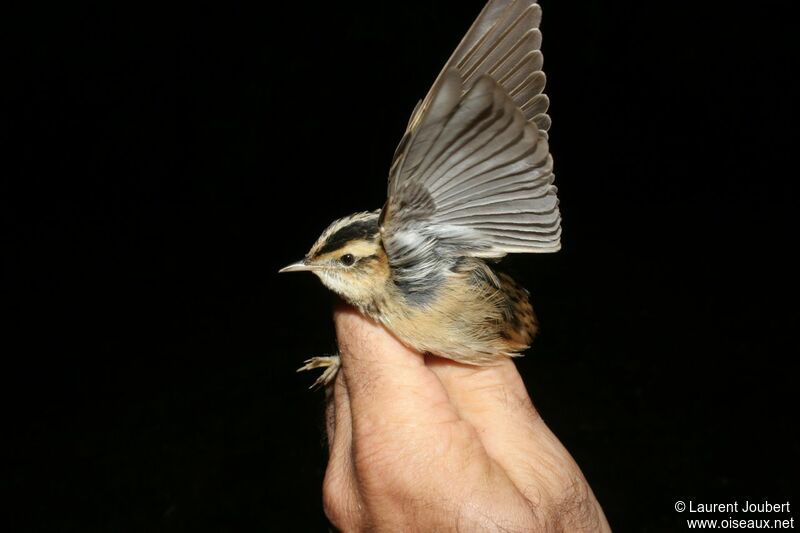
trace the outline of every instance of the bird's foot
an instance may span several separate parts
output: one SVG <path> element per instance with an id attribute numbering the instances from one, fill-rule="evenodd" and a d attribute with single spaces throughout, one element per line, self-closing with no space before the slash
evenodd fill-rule
<path id="1" fill-rule="evenodd" d="M 314 357 L 305 361 L 305 365 L 297 370 L 297 372 L 313 370 L 319 368 L 324 368 L 325 370 L 309 388 L 314 389 L 331 384 L 335 378 L 341 366 L 341 360 L 337 354 L 332 356 L 326 356 Z"/>

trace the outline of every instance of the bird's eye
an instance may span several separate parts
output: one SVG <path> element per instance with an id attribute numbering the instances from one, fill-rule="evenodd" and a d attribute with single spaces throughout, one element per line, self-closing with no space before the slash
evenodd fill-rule
<path id="1" fill-rule="evenodd" d="M 348 266 L 349 266 L 353 265 L 355 261 L 355 257 L 351 254 L 345 254 L 340 257 L 340 261 L 343 265 Z"/>

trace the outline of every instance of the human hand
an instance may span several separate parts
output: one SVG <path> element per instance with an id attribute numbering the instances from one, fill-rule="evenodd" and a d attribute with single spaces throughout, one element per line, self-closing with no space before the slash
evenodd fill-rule
<path id="1" fill-rule="evenodd" d="M 330 455 L 323 487 L 324 510 L 334 526 L 343 531 L 610 531 L 607 521 L 579 467 L 536 412 L 513 362 L 507 359 L 493 366 L 475 367 L 432 356 L 423 356 L 403 346 L 395 337 L 348 306 L 334 312 L 342 365 L 331 391 L 328 416 Z"/>

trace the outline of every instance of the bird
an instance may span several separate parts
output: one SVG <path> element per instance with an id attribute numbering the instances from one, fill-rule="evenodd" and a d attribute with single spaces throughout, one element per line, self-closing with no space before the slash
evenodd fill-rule
<path id="1" fill-rule="evenodd" d="M 551 123 L 539 28 L 542 12 L 535 0 L 489 0 L 425 95 L 415 107 L 389 167 L 387 199 L 381 209 L 356 213 L 334 221 L 325 229 L 303 259 L 279 270 L 283 272 L 311 271 L 323 284 L 413 350 L 470 365 L 488 365 L 505 358 L 521 355 L 530 345 L 539 327 L 526 289 L 500 267 L 499 261 L 508 254 L 557 252 L 561 246 L 561 218 L 547 133 Z M 332 383 L 341 365 L 339 356 L 311 357 L 299 371 L 321 368 L 325 370 L 312 387 Z"/>

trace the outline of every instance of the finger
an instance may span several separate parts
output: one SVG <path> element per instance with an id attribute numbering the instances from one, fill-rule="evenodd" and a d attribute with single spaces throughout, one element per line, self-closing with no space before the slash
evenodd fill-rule
<path id="1" fill-rule="evenodd" d="M 339 372 L 332 386 L 327 389 L 326 424 L 329 448 L 329 458 L 323 483 L 323 507 L 330 521 L 340 529 L 345 529 L 346 524 L 352 525 L 358 514 L 358 495 L 351 454 L 352 440 L 352 417 L 343 373 Z"/>
<path id="2" fill-rule="evenodd" d="M 487 429 L 509 426 L 537 430 L 541 422 L 514 363 L 506 357 L 490 365 L 482 366 L 462 364 L 451 360 L 433 356 L 427 356 L 426 365 L 439 379 L 459 413 Z M 503 413 L 503 417 L 497 417 L 497 413 Z"/>
<path id="3" fill-rule="evenodd" d="M 563 475 L 580 475 L 580 471 L 567 451 L 544 423 L 534 407 L 513 361 L 505 359 L 489 366 L 468 366 L 439 358 L 429 357 L 428 366 L 439 378 L 459 416 L 474 427 L 486 451 L 507 473 L 518 488 L 529 498 L 540 498 L 542 494 L 528 494 L 534 486 L 536 491 L 559 492 L 563 485 Z"/>
<path id="4" fill-rule="evenodd" d="M 498 455 L 512 447 L 539 437 L 543 424 L 528 395 L 523 382 L 513 362 L 509 359 L 503 359 L 491 365 L 479 366 L 467 365 L 441 358 L 429 356 L 426 365 L 439 379 L 460 416 L 474 426 L 491 456 Z"/>
<path id="5" fill-rule="evenodd" d="M 347 389 L 344 383 L 344 375 L 340 371 L 331 387 L 327 388 L 326 425 L 329 447 L 329 460 L 347 456 L 352 440 L 352 432 L 351 413 Z"/>
<path id="6" fill-rule="evenodd" d="M 335 314 L 342 368 L 352 414 L 352 459 L 358 490 L 364 504 L 362 516 L 404 516 L 411 512 L 414 516 L 426 517 L 432 525 L 442 512 L 428 506 L 418 509 L 415 503 L 421 494 L 434 498 L 446 507 L 459 507 L 465 498 L 474 497 L 472 486 L 492 486 L 492 499 L 499 497 L 505 502 L 522 497 L 507 476 L 487 455 L 471 426 L 459 417 L 437 377 L 427 367 L 421 354 L 407 348 L 383 328 L 348 308 L 340 308 Z M 401 530 L 400 526 L 389 529 Z"/>
<path id="7" fill-rule="evenodd" d="M 353 418 L 353 431 L 356 439 L 359 431 L 374 432 L 386 429 L 390 425 L 397 427 L 438 423 L 457 420 L 457 416 L 436 376 L 429 371 L 419 353 L 407 348 L 381 326 L 364 317 L 351 307 L 342 306 L 335 311 L 335 319 L 343 370 L 352 411 L 358 415 Z"/>

